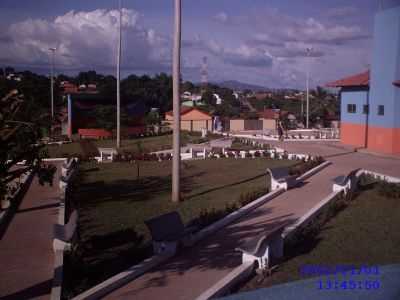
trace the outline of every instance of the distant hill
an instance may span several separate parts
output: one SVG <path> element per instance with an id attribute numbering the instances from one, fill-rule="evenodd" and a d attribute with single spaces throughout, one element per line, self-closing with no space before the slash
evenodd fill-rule
<path id="1" fill-rule="evenodd" d="M 215 84 L 216 84 L 221 87 L 229 88 L 233 90 L 245 90 L 247 89 L 253 91 L 264 91 L 269 90 L 268 88 L 261 86 L 245 83 L 233 80 L 229 80 L 229 81 L 216 82 Z"/>

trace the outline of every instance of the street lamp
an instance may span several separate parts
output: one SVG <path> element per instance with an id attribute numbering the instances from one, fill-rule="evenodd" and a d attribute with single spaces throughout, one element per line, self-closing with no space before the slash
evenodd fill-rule
<path id="1" fill-rule="evenodd" d="M 120 148 L 121 144 L 120 135 L 120 72 L 121 52 L 121 35 L 122 19 L 121 0 L 119 0 L 119 28 L 117 57 L 117 148 Z"/>
<path id="2" fill-rule="evenodd" d="M 173 63 L 173 132 L 173 155 L 172 178 L 172 201 L 176 202 L 180 201 L 180 130 L 180 68 L 181 34 L 181 0 L 175 0 L 174 3 L 175 12 L 174 29 Z"/>
<path id="3" fill-rule="evenodd" d="M 52 66 L 51 67 L 51 116 L 53 120 L 54 118 L 54 71 L 55 55 L 55 51 L 58 49 L 53 47 L 48 50 L 51 51 L 52 55 L 51 61 Z"/>
<path id="4" fill-rule="evenodd" d="M 309 129 L 309 86 L 310 60 L 310 56 L 313 49 L 312 47 L 308 47 L 307 49 L 306 47 L 307 64 L 306 71 L 307 69 L 306 80 L 306 128 Z"/>

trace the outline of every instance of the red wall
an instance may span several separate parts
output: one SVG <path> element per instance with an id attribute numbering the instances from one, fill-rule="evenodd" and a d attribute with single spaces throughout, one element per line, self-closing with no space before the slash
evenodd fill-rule
<path id="1" fill-rule="evenodd" d="M 358 124 L 348 123 L 341 123 L 341 142 L 344 144 L 353 146 L 358 147 L 365 147 L 366 141 L 366 126 Z"/>
<path id="2" fill-rule="evenodd" d="M 400 154 L 400 128 L 393 128 L 373 127 L 369 127 L 369 131 L 368 148 L 373 151 L 385 153 L 390 154 Z"/>
<path id="3" fill-rule="evenodd" d="M 368 144 L 367 149 L 371 150 L 371 151 L 389 154 L 400 154 L 400 128 L 392 128 L 374 127 L 368 126 Z M 353 146 L 358 147 L 366 147 L 366 126 L 358 124 L 348 123 L 341 123 L 341 142 L 344 144 Z"/>

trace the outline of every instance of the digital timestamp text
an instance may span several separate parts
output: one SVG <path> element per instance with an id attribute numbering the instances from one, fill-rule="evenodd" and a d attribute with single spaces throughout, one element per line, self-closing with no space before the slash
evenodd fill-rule
<path id="1" fill-rule="evenodd" d="M 355 289 L 362 290 L 373 290 L 380 289 L 381 285 L 379 280 L 361 280 L 357 281 L 353 280 L 340 280 L 322 279 L 317 281 L 317 288 L 320 290 L 357 290 Z"/>
<path id="2" fill-rule="evenodd" d="M 316 288 L 320 290 L 376 290 L 382 287 L 379 279 L 380 271 L 378 266 L 371 266 L 365 265 L 358 267 L 351 265 L 304 265 L 300 267 L 299 271 L 302 276 L 320 276 L 316 282 Z M 362 275 L 367 275 L 368 279 L 364 279 Z M 337 275 L 343 275 L 341 277 Z"/>

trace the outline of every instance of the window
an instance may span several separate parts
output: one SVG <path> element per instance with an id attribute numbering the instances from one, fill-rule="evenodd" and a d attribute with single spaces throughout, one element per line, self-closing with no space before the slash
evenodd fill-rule
<path id="1" fill-rule="evenodd" d="M 356 105 L 354 104 L 349 104 L 348 103 L 347 108 L 348 113 L 356 113 Z"/>
<path id="2" fill-rule="evenodd" d="M 384 105 L 378 105 L 378 115 L 383 116 L 384 114 Z"/>
<path id="3" fill-rule="evenodd" d="M 369 105 L 363 105 L 363 114 L 369 114 Z"/>

